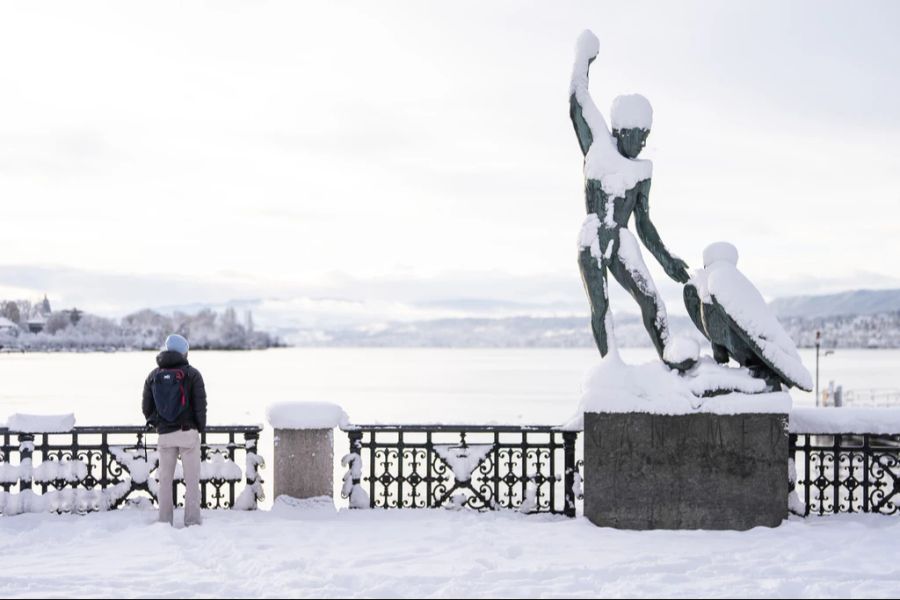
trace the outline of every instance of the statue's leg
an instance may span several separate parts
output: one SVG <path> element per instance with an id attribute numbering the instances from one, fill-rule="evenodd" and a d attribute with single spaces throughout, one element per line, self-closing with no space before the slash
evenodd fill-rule
<path id="1" fill-rule="evenodd" d="M 590 247 L 581 247 L 579 254 L 579 265 L 583 282 L 591 307 L 591 322 L 593 335 L 597 346 L 602 356 L 606 356 L 609 348 L 605 321 L 608 309 L 607 270 L 603 260 L 598 260 L 592 255 Z"/>
<path id="2" fill-rule="evenodd" d="M 664 304 L 657 290 L 650 274 L 643 260 L 636 240 L 629 230 L 622 228 L 619 232 L 619 244 L 609 262 L 609 269 L 617 280 L 632 296 L 640 307 L 644 324 L 653 344 L 661 359 L 669 337 L 667 316 Z"/>
<path id="3" fill-rule="evenodd" d="M 715 361 L 719 364 L 728 365 L 730 358 L 727 347 L 719 344 L 713 343 L 712 345 L 713 357 Z"/>

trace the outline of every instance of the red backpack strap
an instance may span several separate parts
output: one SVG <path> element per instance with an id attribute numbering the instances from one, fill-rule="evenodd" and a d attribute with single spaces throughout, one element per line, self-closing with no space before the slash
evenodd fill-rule
<path id="1" fill-rule="evenodd" d="M 181 396 L 181 404 L 183 408 L 186 404 L 185 384 L 186 374 L 183 369 L 179 369 L 175 371 L 177 373 L 176 377 L 178 381 L 180 386 Z"/>

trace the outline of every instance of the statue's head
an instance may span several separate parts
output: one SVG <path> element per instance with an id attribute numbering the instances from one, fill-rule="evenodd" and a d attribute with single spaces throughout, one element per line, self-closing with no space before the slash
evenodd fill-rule
<path id="1" fill-rule="evenodd" d="M 707 246 L 703 252 L 703 256 L 704 268 L 708 268 L 717 263 L 724 263 L 732 266 L 736 266 L 738 259 L 738 252 L 735 246 L 727 242 L 716 242 Z"/>
<path id="2" fill-rule="evenodd" d="M 617 146 L 620 153 L 629 158 L 636 158 L 644 147 L 652 125 L 652 108 L 648 100 L 639 94 L 617 96 L 612 103 L 611 116 L 612 132 L 617 141 Z"/>

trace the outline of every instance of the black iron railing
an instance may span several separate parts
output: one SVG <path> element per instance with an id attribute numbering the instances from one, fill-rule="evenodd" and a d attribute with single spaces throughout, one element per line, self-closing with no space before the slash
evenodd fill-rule
<path id="1" fill-rule="evenodd" d="M 580 481 L 576 460 L 577 432 L 546 426 L 387 425 L 359 425 L 346 428 L 350 443 L 350 452 L 343 462 L 348 466 L 343 495 L 351 498 L 351 506 L 360 507 L 366 503 L 373 508 L 434 508 L 439 507 L 483 509 L 508 508 L 524 512 L 557 513 L 574 517 Z"/>
<path id="2" fill-rule="evenodd" d="M 0 513 L 12 514 L 31 511 L 86 512 L 119 508 L 126 504 L 155 503 L 158 487 L 155 471 L 158 465 L 155 434 L 136 426 L 109 426 L 105 427 L 76 427 L 71 432 L 49 433 L 26 433 L 0 429 Z M 253 509 L 263 497 L 262 480 L 259 471 L 265 464 L 257 449 L 261 426 L 209 426 L 201 436 L 201 505 L 206 508 L 230 508 Z M 176 502 L 181 503 L 183 488 L 180 464 L 173 485 Z"/>
<path id="3" fill-rule="evenodd" d="M 790 437 L 791 472 L 799 502 L 792 510 L 805 516 L 812 514 L 822 515 L 843 512 L 866 512 L 892 514 L 900 513 L 900 434 L 887 435 L 865 434 L 816 434 L 794 433 Z"/>

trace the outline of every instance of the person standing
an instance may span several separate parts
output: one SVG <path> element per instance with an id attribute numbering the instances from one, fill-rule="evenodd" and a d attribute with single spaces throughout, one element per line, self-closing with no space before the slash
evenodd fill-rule
<path id="1" fill-rule="evenodd" d="M 142 411 L 149 425 L 155 428 L 159 435 L 158 440 L 159 463 L 158 470 L 159 487 L 158 491 L 159 521 L 173 524 L 174 501 L 173 496 L 173 482 L 177 459 L 180 455 L 182 461 L 185 487 L 185 504 L 184 526 L 200 525 L 202 521 L 200 509 L 200 467 L 201 459 L 200 434 L 205 430 L 207 403 L 204 381 L 199 371 L 188 364 L 189 343 L 184 337 L 174 334 L 167 337 L 163 350 L 156 358 L 158 367 L 151 371 L 144 384 L 142 404 Z"/>

